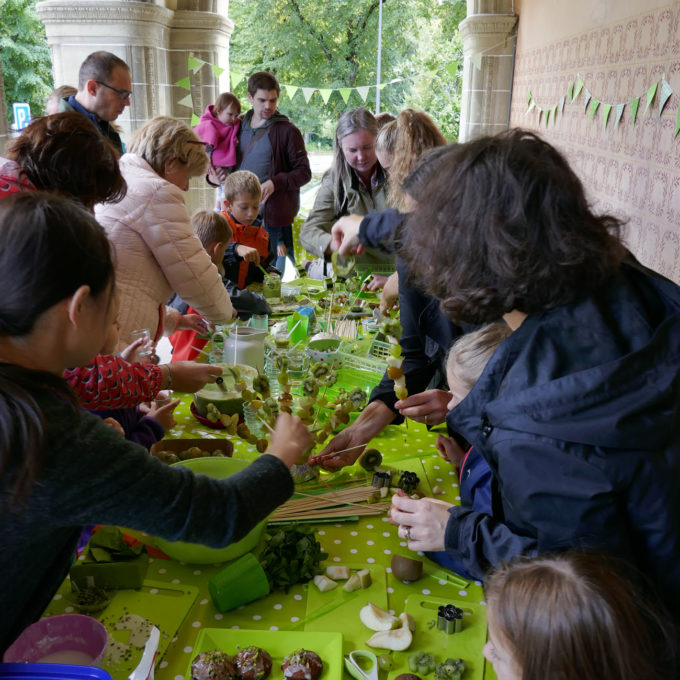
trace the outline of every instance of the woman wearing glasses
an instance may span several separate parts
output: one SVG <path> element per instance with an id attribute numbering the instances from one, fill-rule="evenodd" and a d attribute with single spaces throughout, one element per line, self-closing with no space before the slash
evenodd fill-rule
<path id="1" fill-rule="evenodd" d="M 133 329 L 148 328 L 154 341 L 177 330 L 189 329 L 204 333 L 206 329 L 203 317 L 214 323 L 225 323 L 231 320 L 234 314 L 231 302 L 217 269 L 192 229 L 183 194 L 189 187 L 189 178 L 205 174 L 209 161 L 203 144 L 187 125 L 171 117 L 160 116 L 151 120 L 135 132 L 124 155 L 120 158 L 120 168 L 128 186 L 127 196 L 118 204 L 102 204 L 95 207 L 96 218 L 104 227 L 116 251 L 116 279 L 121 301 L 119 317 L 121 349 L 128 344 Z M 175 292 L 202 315 L 181 315 L 164 304 Z"/>
<path id="2" fill-rule="evenodd" d="M 128 65 L 120 58 L 110 52 L 100 51 L 89 55 L 81 65 L 79 72 L 78 89 L 75 95 L 60 99 L 59 112 L 75 111 L 88 117 L 97 127 L 102 134 L 112 142 L 119 152 L 123 153 L 123 145 L 117 130 L 113 123 L 121 114 L 126 106 L 130 106 L 131 88 L 131 77 Z"/>

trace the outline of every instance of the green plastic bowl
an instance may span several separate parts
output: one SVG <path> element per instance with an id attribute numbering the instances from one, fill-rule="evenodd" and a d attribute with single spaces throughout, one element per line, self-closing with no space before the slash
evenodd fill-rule
<path id="1" fill-rule="evenodd" d="M 236 368 L 240 373 L 247 386 L 251 389 L 253 380 L 258 374 L 257 369 L 247 365 L 238 364 L 234 365 L 228 364 L 217 364 L 223 368 L 224 383 L 221 387 L 215 383 L 209 383 L 193 395 L 194 403 L 197 412 L 204 418 L 207 414 L 208 403 L 213 403 L 220 413 L 231 415 L 235 413 L 243 414 L 243 400 L 241 392 L 233 389 L 234 379 L 231 369 Z"/>
<path id="2" fill-rule="evenodd" d="M 222 548 L 212 548 L 198 544 L 179 541 L 173 542 L 156 537 L 155 540 L 156 546 L 173 559 L 184 562 L 195 564 L 212 564 L 230 561 L 254 549 L 261 540 L 267 521 L 266 519 L 259 523 L 243 538 Z M 182 461 L 173 465 L 188 468 L 196 474 L 201 474 L 217 479 L 225 479 L 245 468 L 249 465 L 250 461 L 232 458 L 212 458 L 207 457 Z"/>

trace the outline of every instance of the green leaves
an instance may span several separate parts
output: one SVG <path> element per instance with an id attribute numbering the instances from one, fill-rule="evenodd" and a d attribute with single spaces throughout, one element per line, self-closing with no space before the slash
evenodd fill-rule
<path id="1" fill-rule="evenodd" d="M 35 116 L 44 113 L 44 103 L 52 88 L 51 60 L 43 25 L 35 12 L 36 0 L 0 0 L 0 60 L 8 109 L 8 120 L 13 121 L 11 104 L 18 102 L 28 102 L 31 108 L 31 114 Z"/>
<path id="2" fill-rule="evenodd" d="M 267 534 L 265 546 L 259 557 L 260 562 L 268 578 L 271 589 L 282 588 L 287 592 L 293 584 L 310 581 L 316 574 L 320 573 L 319 564 L 328 557 L 327 553 L 321 551 L 321 547 L 312 530 L 300 525 L 293 524 L 280 527 Z"/>

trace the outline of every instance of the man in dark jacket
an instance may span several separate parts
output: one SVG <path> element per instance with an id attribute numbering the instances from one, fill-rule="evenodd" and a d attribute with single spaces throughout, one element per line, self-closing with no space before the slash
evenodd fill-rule
<path id="1" fill-rule="evenodd" d="M 81 113 L 91 120 L 104 137 L 108 138 L 121 153 L 123 153 L 122 141 L 116 129 L 111 125 L 130 103 L 131 91 L 131 77 L 128 65 L 121 59 L 110 52 L 98 51 L 89 55 L 80 66 L 77 93 L 61 100 L 59 106 L 59 112 L 74 111 Z"/>
<path id="2" fill-rule="evenodd" d="M 243 116 L 239 133 L 239 140 L 237 169 L 251 171 L 257 175 L 262 187 L 263 222 L 270 239 L 270 249 L 277 257 L 275 267 L 283 272 L 287 256 L 295 265 L 292 223 L 299 209 L 300 188 L 312 178 L 309 160 L 302 136 L 298 128 L 277 109 L 280 87 L 276 78 L 269 72 L 257 72 L 248 78 L 248 96 L 253 108 Z"/>

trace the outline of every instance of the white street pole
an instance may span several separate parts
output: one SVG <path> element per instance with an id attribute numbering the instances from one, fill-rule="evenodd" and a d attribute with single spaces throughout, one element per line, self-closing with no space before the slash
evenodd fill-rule
<path id="1" fill-rule="evenodd" d="M 380 87 L 379 87 L 381 80 L 381 47 L 382 25 L 382 0 L 380 0 L 379 5 L 378 37 L 377 58 L 377 78 L 376 95 L 375 114 L 380 113 Z"/>

